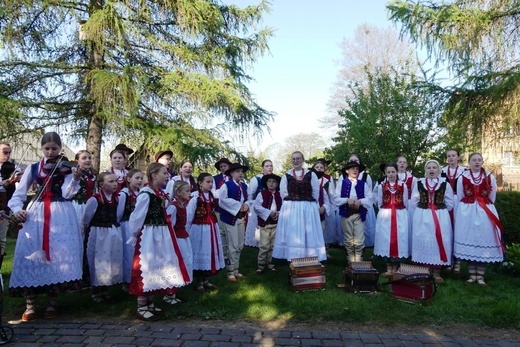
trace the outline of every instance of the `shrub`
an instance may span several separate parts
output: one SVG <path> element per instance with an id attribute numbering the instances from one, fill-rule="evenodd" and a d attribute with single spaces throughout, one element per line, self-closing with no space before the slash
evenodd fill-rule
<path id="1" fill-rule="evenodd" d="M 520 276 L 520 244 L 512 244 L 507 246 L 507 254 L 505 260 L 501 265 L 503 271 L 507 273 L 516 276 Z"/>
<path id="2" fill-rule="evenodd" d="M 498 192 L 495 205 L 504 228 L 504 242 L 509 245 L 514 243 L 516 244 L 520 244 L 520 192 L 512 191 Z"/>

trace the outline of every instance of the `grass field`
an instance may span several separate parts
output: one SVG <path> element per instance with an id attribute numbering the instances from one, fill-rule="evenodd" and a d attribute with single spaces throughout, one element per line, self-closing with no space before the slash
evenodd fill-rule
<path id="1" fill-rule="evenodd" d="M 438 286 L 437 294 L 429 305 L 412 305 L 395 300 L 386 290 L 376 294 L 351 294 L 335 286 L 342 281 L 342 272 L 346 263 L 344 251 L 340 249 L 331 249 L 332 258 L 326 265 L 326 289 L 312 292 L 295 293 L 291 291 L 288 281 L 288 267 L 278 267 L 278 272 L 267 272 L 260 275 L 256 274 L 256 249 L 245 247 L 241 259 L 241 272 L 249 277 L 245 280 L 234 283 L 227 282 L 224 270 L 211 280 L 220 290 L 209 293 L 198 294 L 191 285 L 180 289 L 178 295 L 186 302 L 169 307 L 156 298 L 157 305 L 166 309 L 165 318 L 173 320 L 190 318 L 207 320 L 216 319 L 228 321 L 248 320 L 266 322 L 278 319 L 307 323 L 336 322 L 387 324 L 395 323 L 428 325 L 469 323 L 475 325 L 519 329 L 520 325 L 520 279 L 501 273 L 497 266 L 489 267 L 486 279 L 489 285 L 485 287 L 465 284 L 465 272 L 459 277 L 445 273 L 446 282 Z M 77 294 L 64 294 L 59 296 L 60 316 L 78 319 L 102 317 L 106 319 L 124 317 L 133 318 L 136 307 L 135 298 L 124 292 L 118 286 L 110 289 L 115 302 L 96 304 L 92 303 L 89 292 Z M 4 319 L 18 319 L 26 306 L 23 298 L 5 297 Z M 14 240 L 8 243 L 8 255 L 4 261 L 2 271 L 6 285 L 11 271 Z M 382 263 L 376 262 L 376 266 L 381 270 Z M 44 304 L 44 297 L 39 301 Z"/>

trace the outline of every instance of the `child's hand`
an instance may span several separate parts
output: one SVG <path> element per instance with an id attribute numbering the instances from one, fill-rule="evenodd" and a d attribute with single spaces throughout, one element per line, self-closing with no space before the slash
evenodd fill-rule
<path id="1" fill-rule="evenodd" d="M 12 216 L 17 220 L 17 221 L 22 223 L 26 221 L 27 216 L 27 212 L 25 210 L 21 210 L 17 212 Z"/>

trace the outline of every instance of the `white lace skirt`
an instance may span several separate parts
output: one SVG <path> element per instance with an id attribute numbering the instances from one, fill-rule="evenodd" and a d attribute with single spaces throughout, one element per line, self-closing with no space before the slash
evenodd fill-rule
<path id="1" fill-rule="evenodd" d="M 110 227 L 90 227 L 89 237 L 87 245 L 87 258 L 89 266 L 91 286 L 107 286 L 123 282 L 123 247 L 122 236 L 120 228 L 114 226 Z"/>
<path id="2" fill-rule="evenodd" d="M 318 207 L 316 202 L 302 201 L 284 201 L 281 208 L 277 226 L 272 257 L 289 261 L 294 258 L 308 257 L 317 256 L 321 262 L 327 259 Z"/>
<path id="3" fill-rule="evenodd" d="M 218 270 L 224 268 L 225 264 L 223 251 L 221 237 L 218 225 L 215 222 L 214 227 L 214 234 L 209 224 L 192 224 L 190 232 L 190 236 L 193 258 L 193 270 L 205 270 L 210 271 L 212 268 L 212 262 L 215 269 Z"/>
<path id="4" fill-rule="evenodd" d="M 14 255 L 12 272 L 9 284 L 11 288 L 22 287 L 35 287 L 78 280 L 82 278 L 83 243 L 76 212 L 71 202 L 65 201 L 63 202 L 51 202 L 50 209 L 51 214 L 49 242 L 50 246 L 50 261 L 46 260 L 45 254 L 42 249 L 44 212 L 43 202 L 35 202 L 28 210 L 27 220 L 18 234 Z"/>
<path id="5" fill-rule="evenodd" d="M 381 208 L 378 213 L 376 224 L 374 251 L 375 255 L 386 257 L 390 257 L 391 226 L 391 209 L 387 208 Z M 409 213 L 405 208 L 400 210 L 396 210 L 397 218 L 397 236 L 398 258 L 407 258 L 409 255 L 409 234 L 408 227 L 409 229 L 408 214 Z"/>
<path id="6" fill-rule="evenodd" d="M 447 209 L 442 209 L 435 212 L 438 218 L 442 237 L 442 242 L 447 258 L 447 262 L 441 261 L 439 246 L 436 235 L 434 220 L 430 209 L 416 208 L 414 214 L 413 224 L 412 261 L 424 264 L 433 265 L 451 265 L 452 257 L 453 239 L 453 235 L 450 216 Z"/>
<path id="7" fill-rule="evenodd" d="M 457 207 L 455 215 L 454 248 L 454 256 L 460 259 L 486 263 L 503 261 L 503 255 L 499 239 L 494 226 L 484 210 L 479 206 L 477 202 L 470 204 L 460 202 Z M 494 215 L 499 216 L 493 204 L 486 205 Z"/>
<path id="8" fill-rule="evenodd" d="M 185 280 L 181 271 L 180 263 L 184 263 L 181 251 L 177 252 L 174 248 L 172 239 L 167 225 L 155 226 L 148 225 L 144 227 L 140 236 L 140 242 L 138 252 L 136 252 L 134 261 L 137 260 L 140 265 L 139 271 L 142 278 L 142 289 L 143 293 L 159 290 L 185 286 L 191 282 L 191 273 L 188 273 L 189 278 Z"/>

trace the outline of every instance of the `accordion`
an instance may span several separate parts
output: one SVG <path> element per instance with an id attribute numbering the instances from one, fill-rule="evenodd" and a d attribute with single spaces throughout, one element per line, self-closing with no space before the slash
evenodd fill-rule
<path id="1" fill-rule="evenodd" d="M 343 272 L 344 287 L 347 291 L 355 293 L 365 293 L 376 292 L 378 288 L 379 273 L 372 265 L 370 261 L 361 261 L 359 262 L 350 262 L 349 265 Z"/>
<path id="2" fill-rule="evenodd" d="M 409 303 L 418 303 L 425 304 L 432 299 L 436 292 L 436 285 L 428 267 L 405 264 L 401 264 L 397 272 L 395 272 L 388 283 L 390 286 L 392 295 L 398 300 Z"/>
<path id="3" fill-rule="evenodd" d="M 296 292 L 309 291 L 324 289 L 326 281 L 325 278 L 325 267 L 319 262 L 318 257 L 307 257 L 305 258 L 297 258 L 291 259 L 289 277 L 291 289 Z"/>

